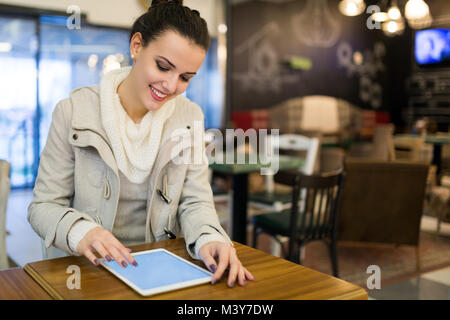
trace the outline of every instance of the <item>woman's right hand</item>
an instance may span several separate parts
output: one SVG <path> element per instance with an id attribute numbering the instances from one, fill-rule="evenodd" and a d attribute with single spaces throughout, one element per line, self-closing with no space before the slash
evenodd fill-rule
<path id="1" fill-rule="evenodd" d="M 108 262 L 114 260 L 120 265 L 125 268 L 129 263 L 137 267 L 137 262 L 130 253 L 131 250 L 122 245 L 114 236 L 112 233 L 100 226 L 98 226 L 89 231 L 80 241 L 77 246 L 77 252 L 91 261 L 94 265 L 98 265 L 99 261 L 93 252 L 96 252 Z"/>

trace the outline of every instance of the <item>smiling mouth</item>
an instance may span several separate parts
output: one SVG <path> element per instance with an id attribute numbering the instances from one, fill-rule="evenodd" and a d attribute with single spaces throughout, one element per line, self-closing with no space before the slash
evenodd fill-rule
<path id="1" fill-rule="evenodd" d="M 154 86 L 149 85 L 151 94 L 154 99 L 158 101 L 163 101 L 167 96 L 167 95 L 162 93 L 158 90 L 153 87 Z"/>

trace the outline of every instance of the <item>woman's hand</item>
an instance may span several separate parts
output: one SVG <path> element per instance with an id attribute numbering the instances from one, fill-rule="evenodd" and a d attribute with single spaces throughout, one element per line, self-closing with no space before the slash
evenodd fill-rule
<path id="1" fill-rule="evenodd" d="M 127 267 L 128 263 L 137 266 L 137 262 L 130 253 L 131 250 L 122 245 L 109 231 L 99 226 L 97 226 L 88 232 L 77 245 L 77 252 L 83 255 L 95 265 L 99 265 L 99 261 L 94 254 L 94 250 L 108 262 L 114 260 L 123 267 Z"/>
<path id="2" fill-rule="evenodd" d="M 220 279 L 225 270 L 229 267 L 229 274 L 227 283 L 229 287 L 233 287 L 237 278 L 239 285 L 244 286 L 247 280 L 254 280 L 253 276 L 241 263 L 237 256 L 235 248 L 228 244 L 223 242 L 208 242 L 199 249 L 199 255 L 208 269 L 214 273 L 211 283 L 214 284 Z M 218 257 L 218 263 L 217 265 L 215 258 Z"/>

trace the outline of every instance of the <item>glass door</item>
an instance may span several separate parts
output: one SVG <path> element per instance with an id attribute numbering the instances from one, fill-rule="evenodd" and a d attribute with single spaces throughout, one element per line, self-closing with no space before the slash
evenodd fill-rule
<path id="1" fill-rule="evenodd" d="M 33 128 L 35 120 L 37 97 L 37 67 L 36 62 L 37 46 L 36 23 L 35 19 L 21 18 L 13 18 L 0 15 L 0 146 L 0 158 L 9 161 L 11 165 L 11 184 L 15 187 L 23 187 L 32 186 L 34 182 L 34 159 Z"/>

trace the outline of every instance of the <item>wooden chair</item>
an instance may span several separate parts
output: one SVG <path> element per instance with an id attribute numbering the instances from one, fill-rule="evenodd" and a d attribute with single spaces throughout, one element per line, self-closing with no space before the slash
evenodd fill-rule
<path id="1" fill-rule="evenodd" d="M 277 239 L 278 235 L 289 237 L 288 253 L 286 253 L 283 246 L 283 253 L 289 260 L 301 264 L 301 257 L 300 253 L 301 249 L 306 243 L 317 240 L 328 241 L 334 277 L 338 277 L 338 271 L 336 241 L 336 236 L 340 196 L 344 180 L 344 173 L 341 171 L 324 175 L 307 175 L 296 173 L 281 173 L 275 176 L 277 182 L 292 186 L 292 204 L 291 209 L 280 212 L 276 212 L 258 215 L 252 218 L 252 222 L 254 226 L 253 241 L 253 247 L 257 247 L 257 241 L 259 233 L 266 233 Z M 303 193 L 305 196 L 303 205 L 299 205 L 299 200 Z"/>
<path id="2" fill-rule="evenodd" d="M 416 247 L 417 269 L 420 270 L 420 229 L 428 172 L 429 164 L 400 161 L 379 161 L 367 159 L 353 159 L 347 158 L 345 161 L 346 183 L 343 189 L 338 228 L 338 241 L 347 242 L 351 245 L 374 244 L 409 245 Z"/>
<path id="3" fill-rule="evenodd" d="M 10 166 L 8 162 L 4 160 L 0 160 L 0 269 L 9 268 L 8 258 L 6 248 L 6 219 L 7 205 L 10 189 Z"/>
<path id="4" fill-rule="evenodd" d="M 318 155 L 319 147 L 319 138 L 311 138 L 296 134 L 286 134 L 278 136 L 278 139 L 273 139 L 272 144 L 273 148 L 283 151 L 305 152 L 305 163 L 303 167 L 299 168 L 299 172 L 308 175 L 313 174 Z M 249 203 L 255 207 L 271 211 L 282 211 L 290 208 L 291 204 L 291 193 L 286 193 L 276 192 L 274 186 L 274 175 L 265 175 L 266 190 L 262 192 L 258 192 L 249 194 Z"/>

